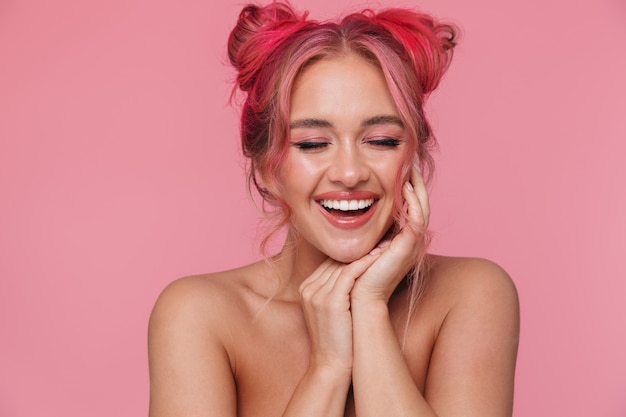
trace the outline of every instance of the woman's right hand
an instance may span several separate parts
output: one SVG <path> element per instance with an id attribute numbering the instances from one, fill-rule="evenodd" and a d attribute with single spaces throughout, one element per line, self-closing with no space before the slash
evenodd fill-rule
<path id="1" fill-rule="evenodd" d="M 347 396 L 352 378 L 353 354 L 353 330 L 350 300 L 350 294 L 355 282 L 372 263 L 377 259 L 379 255 L 368 255 L 349 264 L 343 264 L 328 258 L 308 277 L 299 286 L 304 317 L 310 341 L 311 350 L 309 368 L 298 384 L 284 412 L 282 417 L 309 417 L 320 416 L 337 417 L 344 416 Z"/>
<path id="2" fill-rule="evenodd" d="M 374 262 L 380 254 L 369 254 L 349 264 L 343 264 L 329 258 L 320 265 L 300 286 L 300 292 L 304 315 L 311 343 L 311 367 L 328 368 L 335 371 L 344 372 L 351 377 L 353 352 L 352 345 L 352 319 L 350 309 L 350 294 L 355 282 Z"/>

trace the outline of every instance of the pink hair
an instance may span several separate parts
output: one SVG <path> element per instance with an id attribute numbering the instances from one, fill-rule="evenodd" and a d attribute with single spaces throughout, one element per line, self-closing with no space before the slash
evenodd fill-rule
<path id="1" fill-rule="evenodd" d="M 237 84 L 245 94 L 240 125 L 243 154 L 249 159 L 248 184 L 253 184 L 265 202 L 275 207 L 278 218 L 273 229 L 262 243 L 263 250 L 270 236 L 289 222 L 290 209 L 283 199 L 280 178 L 281 168 L 288 148 L 290 95 L 295 79 L 306 66 L 324 58 L 353 52 L 379 67 L 382 71 L 406 129 L 408 149 L 396 181 L 396 222 L 399 228 L 410 225 L 402 205 L 402 186 L 408 177 L 412 166 L 417 160 L 428 181 L 434 168 L 430 152 L 437 145 L 423 110 L 425 100 L 438 85 L 450 63 L 455 42 L 456 31 L 451 25 L 441 24 L 428 15 L 414 10 L 393 8 L 376 12 L 370 9 L 348 15 L 337 21 L 318 22 L 308 19 L 308 13 L 298 14 L 288 3 L 274 2 L 266 6 L 246 5 L 241 12 L 236 26 L 230 34 L 228 45 L 229 60 L 238 72 Z M 426 230 L 413 230 L 423 244 L 411 277 L 422 277 L 425 267 L 424 262 L 429 236 Z M 412 279 L 410 312 L 413 308 L 421 290 L 421 279 Z"/>

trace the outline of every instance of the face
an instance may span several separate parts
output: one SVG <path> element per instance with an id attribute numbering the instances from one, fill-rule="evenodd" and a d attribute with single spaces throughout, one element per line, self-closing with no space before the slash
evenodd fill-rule
<path id="1" fill-rule="evenodd" d="M 350 262 L 368 253 L 381 239 L 392 225 L 396 176 L 401 166 L 405 144 L 405 130 L 381 70 L 355 54 L 321 60 L 306 68 L 295 82 L 291 97 L 289 150 L 281 176 L 284 193 L 283 197 L 292 210 L 292 225 L 302 237 L 301 245 L 307 245 L 309 249 L 342 262 Z"/>

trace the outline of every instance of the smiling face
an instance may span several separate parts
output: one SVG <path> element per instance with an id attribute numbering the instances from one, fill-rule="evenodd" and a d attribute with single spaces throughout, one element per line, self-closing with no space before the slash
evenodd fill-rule
<path id="1" fill-rule="evenodd" d="M 381 70 L 354 53 L 320 60 L 307 67 L 298 77 L 292 90 L 290 114 L 290 141 L 284 168 L 281 172 L 282 196 L 292 211 L 291 224 L 302 237 L 300 245 L 306 245 L 312 250 L 342 262 L 350 262 L 368 253 L 381 239 L 393 223 L 394 198 L 396 178 L 403 161 L 406 144 L 405 130 Z"/>

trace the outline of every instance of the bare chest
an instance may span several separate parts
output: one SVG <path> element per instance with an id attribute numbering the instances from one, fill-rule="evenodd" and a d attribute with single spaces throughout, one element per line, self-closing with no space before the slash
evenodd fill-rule
<path id="1" fill-rule="evenodd" d="M 304 320 L 299 306 L 291 305 L 274 305 L 270 304 L 257 317 L 255 321 L 243 326 L 239 326 L 233 339 L 239 341 L 233 348 L 234 370 L 237 389 L 238 415 L 242 417 L 280 416 L 288 403 L 294 390 L 309 367 L 310 343 Z M 410 328 L 410 346 L 406 346 L 405 360 L 418 387 L 423 392 L 430 356 L 434 344 L 432 332 L 425 330 L 432 327 L 413 323 Z M 346 416 L 355 416 L 351 395 L 347 397 Z M 392 309 L 391 314 L 392 322 L 396 321 L 399 328 L 403 325 Z"/>

